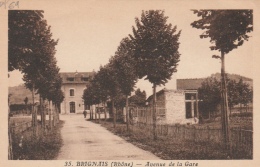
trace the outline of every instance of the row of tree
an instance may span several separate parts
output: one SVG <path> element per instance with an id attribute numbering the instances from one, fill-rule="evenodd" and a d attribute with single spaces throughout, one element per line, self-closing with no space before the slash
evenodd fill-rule
<path id="1" fill-rule="evenodd" d="M 9 72 L 16 70 L 20 70 L 23 74 L 23 79 L 25 82 L 25 86 L 32 91 L 33 104 L 35 103 L 34 97 L 37 92 L 40 96 L 40 110 L 42 118 L 42 124 L 45 129 L 45 113 L 42 105 L 44 100 L 54 103 L 56 107 L 62 102 L 64 97 L 63 93 L 61 89 L 62 80 L 59 74 L 59 70 L 55 56 L 56 51 L 55 48 L 59 41 L 52 38 L 51 27 L 47 23 L 47 22 L 44 18 L 43 11 L 37 10 L 12 10 L 7 14 L 9 14 L 8 25 L 8 68 Z M 34 105 L 33 105 L 32 112 L 32 119 L 33 133 L 35 137 L 37 134 L 37 111 Z M 52 126 L 52 122 L 50 119 L 50 126 Z"/>
<path id="2" fill-rule="evenodd" d="M 160 85 L 164 85 L 171 77 L 173 73 L 177 71 L 177 67 L 180 55 L 178 51 L 179 47 L 180 30 L 178 33 L 176 26 L 172 28 L 172 24 L 167 23 L 168 17 L 164 16 L 164 11 L 160 10 L 150 10 L 148 11 L 143 11 L 140 18 L 135 18 L 136 27 L 133 27 L 133 35 L 130 35 L 121 41 L 114 56 L 111 57 L 108 64 L 104 66 L 101 66 L 99 70 L 84 93 L 83 98 L 87 104 L 91 105 L 110 100 L 112 104 L 112 110 L 114 121 L 114 126 L 116 126 L 115 119 L 114 102 L 119 95 L 124 95 L 125 97 L 127 125 L 127 129 L 129 129 L 129 125 L 128 98 L 131 94 L 138 79 L 144 78 L 153 84 L 154 102 L 153 110 L 154 114 L 153 122 L 154 124 L 154 139 L 157 139 L 156 132 L 156 87 Z"/>
<path id="3" fill-rule="evenodd" d="M 208 113 L 210 115 L 214 115 L 217 111 L 218 113 L 218 106 L 220 106 L 221 102 L 221 81 L 214 77 L 209 77 L 203 81 L 201 86 L 198 90 L 199 94 L 199 99 L 203 101 L 200 103 L 202 108 L 203 108 L 203 111 Z M 241 79 L 240 78 L 238 82 L 234 79 L 229 79 L 228 77 L 226 78 L 227 84 L 227 90 L 228 104 L 230 111 L 229 115 L 231 115 L 232 107 L 239 104 L 247 105 L 253 101 L 253 91 L 249 84 L 248 84 Z"/>
<path id="4" fill-rule="evenodd" d="M 93 87 L 101 87 L 92 89 L 98 89 L 102 92 L 101 99 L 104 100 L 108 97 L 113 102 L 116 95 L 120 92 L 126 96 L 129 96 L 138 78 L 143 78 L 143 77 L 153 84 L 153 105 L 154 139 L 156 139 L 156 88 L 158 85 L 165 84 L 171 77 L 173 73 L 177 71 L 177 67 L 180 55 L 178 51 L 179 47 L 179 43 L 180 31 L 176 32 L 176 26 L 172 28 L 172 24 L 167 24 L 167 17 L 164 16 L 164 11 L 156 10 L 150 10 L 148 11 L 143 11 L 140 20 L 136 17 L 136 27 L 133 27 L 133 35 L 130 35 L 122 40 L 114 57 L 111 58 L 108 64 L 100 68 L 96 78 L 100 78 L 101 81 Z M 192 27 L 203 30 L 203 32 L 200 36 L 200 38 L 209 38 L 212 45 L 209 49 L 219 51 L 221 55 L 214 55 L 211 57 L 221 59 L 221 76 L 220 93 L 222 117 L 222 125 L 224 140 L 227 147 L 229 143 L 228 108 L 227 84 L 225 74 L 225 55 L 243 44 L 251 36 L 247 35 L 253 30 L 253 22 L 252 10 L 192 10 L 199 18 L 199 19 L 191 23 Z M 91 90 L 86 90 L 85 94 L 90 94 Z"/>

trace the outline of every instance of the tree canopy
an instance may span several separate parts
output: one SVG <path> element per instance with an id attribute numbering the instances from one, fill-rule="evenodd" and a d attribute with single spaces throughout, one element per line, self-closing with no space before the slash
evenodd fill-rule
<path id="1" fill-rule="evenodd" d="M 8 29 L 9 36 L 8 40 L 9 48 L 8 46 L 9 71 L 16 69 L 20 70 L 24 74 L 23 79 L 27 88 L 34 90 L 38 93 L 45 99 L 52 100 L 60 103 L 63 99 L 63 94 L 60 89 L 62 81 L 59 75 L 59 69 L 57 66 L 57 61 L 55 57 L 56 51 L 55 47 L 58 43 L 58 40 L 54 40 L 52 37 L 51 28 L 47 23 L 43 15 L 43 11 L 33 10 L 27 10 L 23 11 L 9 11 L 9 31 Z"/>
<path id="2" fill-rule="evenodd" d="M 9 11 L 8 12 L 8 70 L 12 72 L 15 68 L 16 69 L 22 70 L 23 68 L 27 63 L 29 57 L 32 53 L 36 40 L 38 40 L 36 32 L 38 30 L 42 27 L 39 26 L 44 22 L 42 22 L 43 16 L 43 11 L 35 10 L 11 10 Z"/>
<path id="3" fill-rule="evenodd" d="M 133 58 L 133 47 L 132 43 L 129 38 L 123 38 L 119 45 L 114 57 L 110 60 L 110 63 L 115 72 L 115 74 L 118 85 L 121 91 L 124 95 L 130 95 L 133 90 L 138 78 L 137 76 L 136 63 L 134 59 Z"/>
<path id="4" fill-rule="evenodd" d="M 139 87 L 135 92 L 135 94 L 130 97 L 129 100 L 130 104 L 136 106 L 145 106 L 146 102 L 146 93 L 145 91 L 141 91 Z"/>
<path id="5" fill-rule="evenodd" d="M 201 99 L 204 105 L 206 110 L 211 112 L 215 112 L 217 109 L 217 107 L 220 103 L 220 97 L 221 99 L 220 90 L 220 83 L 216 78 L 212 77 L 211 77 L 209 78 L 208 78 L 204 81 L 202 83 L 200 88 L 198 89 L 199 99 Z"/>
<path id="6" fill-rule="evenodd" d="M 147 11 L 143 11 L 140 19 L 138 18 L 135 19 L 136 24 L 136 28 L 133 26 L 133 35 L 130 35 L 131 40 L 133 41 L 134 47 L 134 51 L 133 56 L 136 60 L 138 64 L 138 74 L 139 78 L 143 78 L 145 75 L 147 80 L 156 85 L 166 84 L 167 80 L 171 79 L 172 74 L 177 71 L 177 67 L 179 60 L 180 55 L 178 51 L 179 47 L 179 37 L 181 32 L 176 32 L 178 27 L 172 27 L 172 24 L 167 24 L 168 17 L 164 15 L 164 11 L 160 10 L 151 10 Z"/>
<path id="7" fill-rule="evenodd" d="M 210 42 L 212 43 L 211 50 L 217 50 L 222 51 L 226 54 L 244 43 L 244 41 L 247 41 L 250 36 L 247 34 L 253 31 L 253 10 L 193 10 L 194 14 L 201 18 L 200 19 L 191 23 L 192 27 L 203 30 L 203 32 L 200 36 L 200 38 L 210 38 Z"/>
<path id="8" fill-rule="evenodd" d="M 199 99 L 201 99 L 205 110 L 211 110 L 211 112 L 216 112 L 217 110 L 217 106 L 220 105 L 221 99 L 221 81 L 220 81 L 214 77 L 209 77 L 203 81 L 200 88 L 198 89 L 199 93 Z M 241 104 L 247 105 L 248 103 L 252 102 L 253 95 L 253 91 L 248 84 L 241 79 L 238 81 L 234 80 L 236 79 L 231 79 L 227 78 L 227 94 L 229 105 L 229 107 L 233 107 L 234 105 Z"/>

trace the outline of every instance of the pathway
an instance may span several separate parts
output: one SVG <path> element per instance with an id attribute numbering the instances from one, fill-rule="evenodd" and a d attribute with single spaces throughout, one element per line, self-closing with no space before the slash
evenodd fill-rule
<path id="1" fill-rule="evenodd" d="M 139 148 L 119 137 L 113 134 L 98 124 L 87 121 L 83 118 L 83 114 L 78 115 L 61 115 L 60 118 L 65 121 L 64 127 L 61 129 L 61 133 L 64 145 L 63 145 L 57 158 L 59 160 L 112 160 L 158 160 L 159 158 L 147 151 L 145 151 Z"/>

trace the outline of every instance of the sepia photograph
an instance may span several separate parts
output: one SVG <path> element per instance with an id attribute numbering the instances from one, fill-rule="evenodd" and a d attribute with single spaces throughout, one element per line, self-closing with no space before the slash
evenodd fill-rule
<path id="1" fill-rule="evenodd" d="M 67 0 L 63 1 L 22 1 L 0 1 L 0 10 L 4 10 L 6 17 L 6 68 L 7 92 L 2 101 L 8 101 L 5 123 L 6 149 L 2 150 L 7 156 L 5 160 L 13 162 L 31 160 L 62 160 L 58 166 L 188 166 L 198 166 L 211 165 L 209 160 L 242 160 L 252 162 L 256 160 L 255 120 L 255 92 L 256 61 L 254 57 L 255 19 L 256 14 L 254 1 L 246 5 L 239 1 L 238 6 L 230 3 L 222 4 L 217 1 L 208 6 L 206 1 L 168 1 L 121 1 L 117 0 L 105 1 L 71 1 Z M 213 161 L 212 166 L 220 166 L 219 162 Z"/>

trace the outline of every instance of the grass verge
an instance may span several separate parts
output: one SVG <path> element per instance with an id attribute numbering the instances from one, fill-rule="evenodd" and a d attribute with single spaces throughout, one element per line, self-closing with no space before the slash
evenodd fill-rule
<path id="1" fill-rule="evenodd" d="M 221 144 L 217 143 L 207 142 L 183 140 L 174 140 L 169 136 L 158 136 L 158 140 L 154 141 L 151 135 L 147 130 L 137 127 L 131 126 L 129 134 L 126 130 L 126 125 L 121 123 L 117 123 L 115 128 L 113 128 L 113 122 L 108 122 L 100 121 L 101 125 L 106 128 L 113 133 L 123 138 L 127 141 L 137 146 L 138 147 L 151 152 L 161 158 L 165 160 L 196 160 L 194 159 L 203 160 L 208 160 L 231 159 L 252 159 L 252 157 L 244 154 L 242 150 L 237 150 L 232 153 L 232 157 L 230 157 Z"/>
<path id="2" fill-rule="evenodd" d="M 40 124 L 38 124 L 38 137 L 33 137 L 33 132 L 31 128 L 19 134 L 12 135 L 13 143 L 12 142 L 13 154 L 14 160 L 50 160 L 55 158 L 58 154 L 63 142 L 61 136 L 60 131 L 63 126 L 64 122 L 65 121 L 61 121 L 52 129 L 54 130 L 49 131 L 45 134 Z"/>

